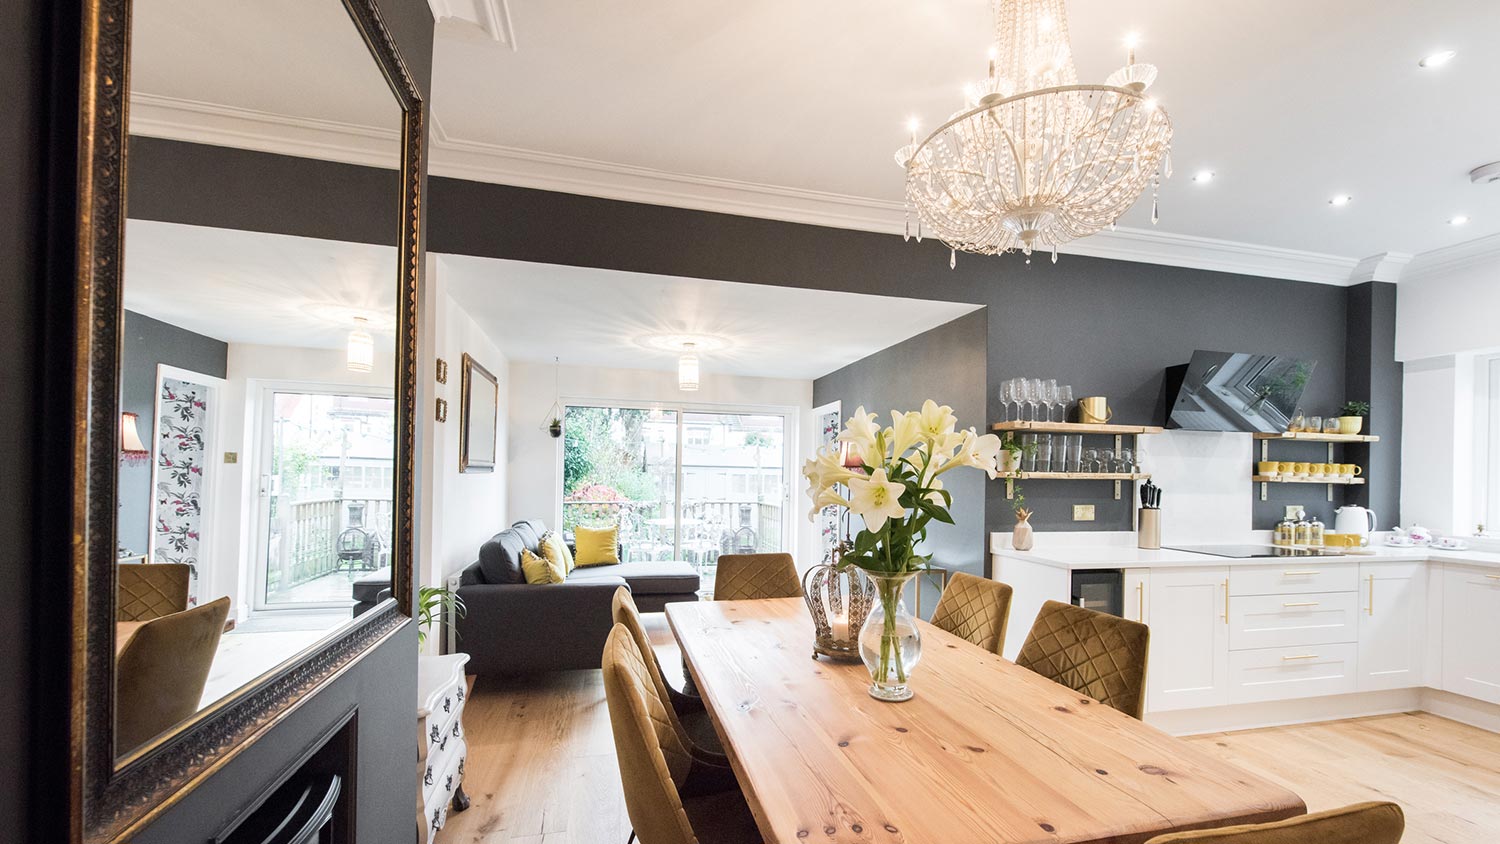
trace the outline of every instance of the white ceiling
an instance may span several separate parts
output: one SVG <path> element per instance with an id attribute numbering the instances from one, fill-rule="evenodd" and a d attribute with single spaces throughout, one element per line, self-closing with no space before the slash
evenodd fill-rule
<path id="1" fill-rule="evenodd" d="M 434 65 L 432 173 L 881 231 L 900 231 L 902 178 L 891 157 L 911 113 L 930 126 L 956 108 L 959 85 L 981 72 L 990 27 L 985 0 L 761 0 L 751 3 L 655 0 L 630 4 L 578 4 L 541 0 L 430 0 L 441 16 L 471 17 L 480 27 L 447 18 L 438 28 Z M 1162 223 L 1150 226 L 1146 201 L 1129 212 L 1119 234 L 1102 233 L 1076 244 L 1074 252 L 1328 281 L 1346 281 L 1360 258 L 1385 253 L 1422 253 L 1500 232 L 1500 185 L 1472 186 L 1465 175 L 1473 167 L 1500 158 L 1500 110 L 1493 107 L 1500 55 L 1487 44 L 1500 28 L 1500 4 L 1491 0 L 1446 0 L 1373 4 L 1363 0 L 1269 0 L 1239 4 L 1184 0 L 1068 0 L 1074 51 L 1081 81 L 1100 81 L 1123 61 L 1120 39 L 1130 30 L 1143 34 L 1140 58 L 1161 67 L 1155 93 L 1174 118 L 1176 175 L 1162 188 Z M 282 110 L 275 96 L 317 80 L 303 96 L 320 114 L 351 124 L 343 134 L 321 125 L 317 143 L 290 144 L 300 154 L 367 161 L 356 124 L 375 104 L 366 78 L 350 80 L 344 66 L 364 68 L 346 50 L 282 49 L 267 19 L 295 30 L 310 3 L 277 0 L 261 21 L 236 24 L 278 45 L 249 51 L 287 64 L 273 73 L 201 73 L 207 54 L 169 62 L 134 86 L 157 98 L 131 114 L 151 133 L 261 148 L 287 147 L 292 129 L 271 118 L 255 125 L 168 107 L 175 98 Z M 1420 70 L 1416 60 L 1438 49 L 1458 50 L 1457 60 L 1441 70 Z M 192 18 L 191 0 L 141 0 Z M 1212 185 L 1196 186 L 1189 177 L 1199 167 L 1216 171 Z M 249 19 L 261 5 L 214 1 Z M 1356 197 L 1346 209 L 1327 205 L 1336 192 Z M 1463 228 L 1445 224 L 1460 212 L 1473 220 Z"/>
<path id="2" fill-rule="evenodd" d="M 722 350 L 700 354 L 703 372 L 746 376 L 813 379 L 977 309 L 973 305 L 706 280 L 442 254 L 438 271 L 449 294 L 513 360 L 551 362 L 555 356 L 565 365 L 660 370 L 675 370 L 677 354 L 643 347 L 641 338 L 661 334 L 706 334 L 728 344 Z M 857 326 L 879 324 L 880 331 L 860 331 Z"/>
<path id="3" fill-rule="evenodd" d="M 356 316 L 366 316 L 377 345 L 391 347 L 395 320 L 397 277 L 396 249 L 390 247 L 129 219 L 126 232 L 124 303 L 125 308 L 225 342 L 316 348 L 343 348 Z"/>

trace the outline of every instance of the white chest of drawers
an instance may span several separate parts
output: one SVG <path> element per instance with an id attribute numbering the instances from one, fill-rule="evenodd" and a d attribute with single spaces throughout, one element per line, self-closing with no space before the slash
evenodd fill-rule
<path id="1" fill-rule="evenodd" d="M 470 657 L 462 653 L 438 656 L 421 656 L 418 661 L 419 789 L 418 808 L 426 834 L 425 840 L 431 844 L 445 823 L 449 810 L 462 811 L 468 807 L 469 799 L 462 789 L 467 750 L 462 721 L 462 715 L 467 696 L 464 668 Z"/>

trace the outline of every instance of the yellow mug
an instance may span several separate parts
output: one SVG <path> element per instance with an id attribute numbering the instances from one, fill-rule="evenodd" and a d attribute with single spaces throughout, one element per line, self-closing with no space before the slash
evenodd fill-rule
<path id="1" fill-rule="evenodd" d="M 1362 467 L 1355 464 L 1341 464 L 1341 474 L 1353 477 L 1357 477 L 1362 475 Z"/>
<path id="2" fill-rule="evenodd" d="M 1097 396 L 1081 398 L 1078 402 L 1079 422 L 1085 424 L 1101 424 L 1108 423 L 1113 415 L 1108 406 L 1106 397 Z"/>
<path id="3" fill-rule="evenodd" d="M 1259 473 L 1264 476 L 1276 476 L 1278 472 L 1279 463 L 1275 461 L 1261 461 L 1257 464 Z"/>
<path id="4" fill-rule="evenodd" d="M 1331 474 L 1337 474 L 1336 471 L 1330 471 L 1330 464 L 1324 463 L 1309 463 L 1309 471 L 1312 477 L 1324 477 Z"/>
<path id="5" fill-rule="evenodd" d="M 1327 547 L 1351 547 L 1352 544 L 1357 544 L 1357 535 L 1353 534 L 1345 534 L 1329 532 L 1324 532 L 1324 545 Z"/>
<path id="6" fill-rule="evenodd" d="M 1300 477 L 1306 477 L 1310 472 L 1310 464 L 1306 462 L 1297 462 L 1293 464 L 1294 474 Z"/>
<path id="7" fill-rule="evenodd" d="M 1291 462 L 1287 462 L 1283 461 L 1278 463 L 1278 468 L 1279 474 L 1289 476 L 1294 474 L 1295 470 L 1295 464 Z"/>

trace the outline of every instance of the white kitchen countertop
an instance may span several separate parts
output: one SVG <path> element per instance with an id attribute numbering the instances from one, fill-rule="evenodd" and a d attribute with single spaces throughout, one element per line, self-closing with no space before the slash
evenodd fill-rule
<path id="1" fill-rule="evenodd" d="M 992 533 L 990 552 L 1004 558 L 1030 562 L 1070 570 L 1129 568 L 1171 568 L 1232 565 L 1284 565 L 1288 559 L 1360 562 L 1365 560 L 1386 561 L 1430 561 L 1468 564 L 1490 568 L 1500 568 L 1500 552 L 1475 550 L 1456 551 L 1425 547 L 1389 547 L 1376 540 L 1368 547 L 1360 550 L 1374 553 L 1319 557 L 1297 557 L 1229 558 L 1167 549 L 1147 550 L 1120 542 L 1121 534 L 1106 534 L 1093 544 L 1076 534 L 1050 537 L 1046 534 L 1036 534 L 1033 549 L 1025 552 L 1013 550 L 1008 533 Z M 1271 544 L 1264 537 L 1225 540 L 1222 544 Z M 1216 544 L 1202 542 L 1184 544 Z"/>

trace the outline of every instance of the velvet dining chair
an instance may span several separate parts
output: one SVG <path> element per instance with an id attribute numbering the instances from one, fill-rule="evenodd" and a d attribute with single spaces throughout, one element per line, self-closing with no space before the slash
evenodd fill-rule
<path id="1" fill-rule="evenodd" d="M 1000 654 L 1004 646 L 1013 590 L 1011 585 L 957 571 L 952 575 L 931 617 L 931 624 L 995 654 Z"/>
<path id="2" fill-rule="evenodd" d="M 1271 823 L 1243 825 L 1171 833 L 1150 838 L 1147 844 L 1398 844 L 1404 830 L 1404 814 L 1397 804 L 1386 802 L 1366 802 Z"/>
<path id="3" fill-rule="evenodd" d="M 759 553 L 755 554 L 729 554 L 718 556 L 713 593 L 713 600 L 739 600 L 802 597 L 803 593 L 793 557 L 786 553 Z"/>
<path id="4" fill-rule="evenodd" d="M 1070 604 L 1049 600 L 1044 603 L 1016 659 L 1017 664 L 1138 719 L 1143 716 L 1149 636 L 1149 628 L 1143 624 Z"/>

